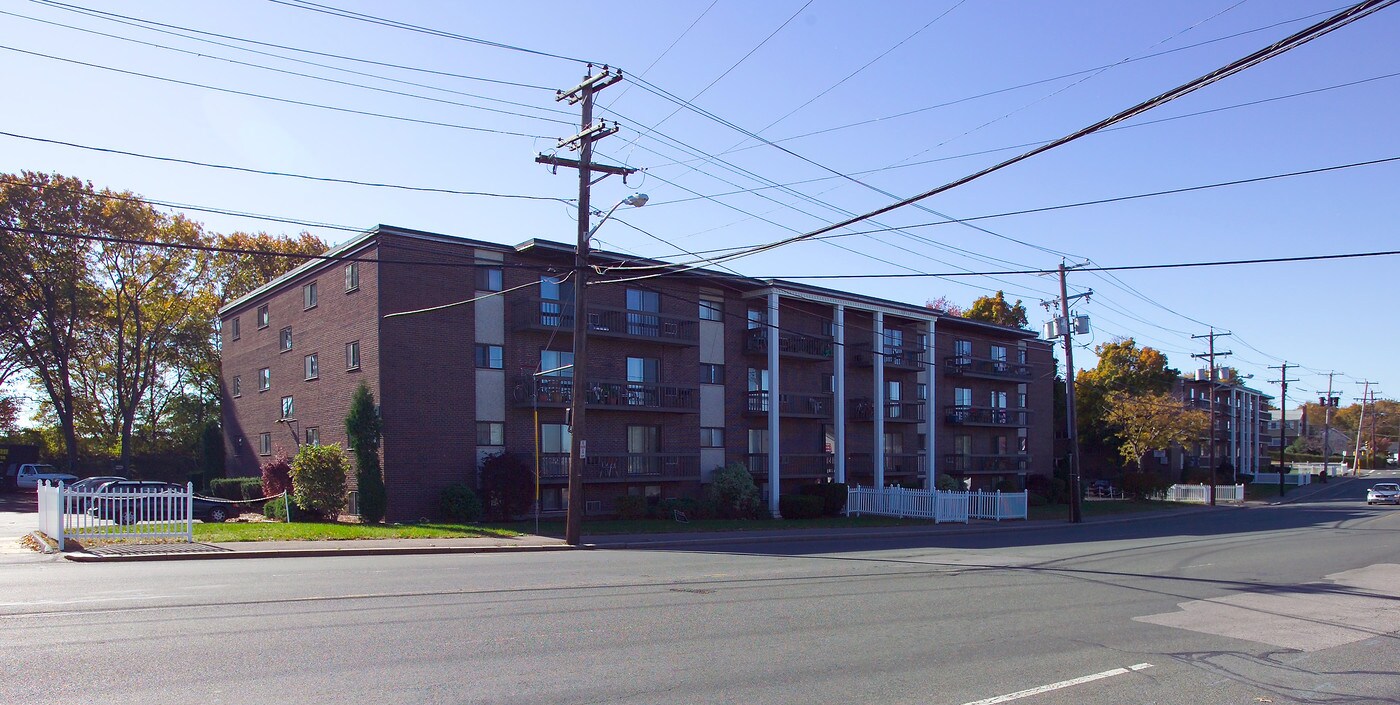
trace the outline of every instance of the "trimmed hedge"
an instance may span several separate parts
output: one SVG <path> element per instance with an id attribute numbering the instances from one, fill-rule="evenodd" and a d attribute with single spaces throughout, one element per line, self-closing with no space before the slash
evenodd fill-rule
<path id="1" fill-rule="evenodd" d="M 454 483 L 443 488 L 440 494 L 439 507 L 439 513 L 445 521 L 457 523 L 472 523 L 480 520 L 483 513 L 483 505 L 476 492 L 464 483 Z"/>
<path id="2" fill-rule="evenodd" d="M 232 500 L 258 499 L 262 497 L 261 486 L 262 482 L 260 477 L 237 477 L 233 478 L 221 478 L 210 480 L 210 493 L 215 497 Z"/>
<path id="3" fill-rule="evenodd" d="M 845 506 L 848 496 L 848 486 L 844 483 L 829 482 L 831 483 L 816 483 L 803 485 L 798 488 L 799 494 L 809 496 L 819 497 L 823 503 L 821 513 L 825 516 L 836 516 L 840 515 Z"/>
<path id="4" fill-rule="evenodd" d="M 814 495 L 803 494 L 793 495 L 789 494 L 779 496 L 779 511 L 784 519 L 810 519 L 822 516 L 824 501 L 823 497 Z"/>

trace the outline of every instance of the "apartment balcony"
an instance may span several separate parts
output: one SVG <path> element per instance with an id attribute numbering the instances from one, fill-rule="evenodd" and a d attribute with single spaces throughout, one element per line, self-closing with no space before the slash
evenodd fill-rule
<path id="1" fill-rule="evenodd" d="M 886 422 L 903 423 L 918 423 L 926 420 L 926 401 L 885 401 L 884 406 L 884 418 Z M 856 421 L 873 421 L 875 414 L 875 404 L 872 398 L 862 397 L 848 400 L 847 418 Z"/>
<path id="2" fill-rule="evenodd" d="M 645 412 L 697 413 L 699 405 L 698 387 L 645 382 L 595 380 L 588 383 L 587 409 Z M 513 394 L 516 407 L 533 407 L 556 408 L 569 405 L 572 401 L 572 379 L 564 377 L 527 377 L 518 378 Z"/>
<path id="3" fill-rule="evenodd" d="M 831 360 L 834 342 L 831 338 L 784 331 L 777 331 L 779 354 L 784 357 L 812 360 Z M 768 336 L 771 332 L 769 328 L 762 327 L 747 330 L 744 339 L 744 353 L 751 355 L 766 355 L 768 351 Z"/>
<path id="4" fill-rule="evenodd" d="M 945 410 L 945 419 L 948 424 L 965 426 L 1018 427 L 1029 427 L 1030 411 L 1022 409 L 960 406 L 947 406 Z"/>
<path id="5" fill-rule="evenodd" d="M 1023 382 L 1031 380 L 1033 376 L 1030 365 L 986 358 L 979 358 L 963 355 L 954 355 L 944 358 L 944 374 L 960 376 Z"/>
<path id="6" fill-rule="evenodd" d="M 587 310 L 589 336 L 687 346 L 698 344 L 698 320 L 655 313 L 605 307 L 589 306 Z M 517 331 L 524 330 L 543 331 L 560 334 L 571 334 L 574 323 L 573 303 L 539 299 L 527 299 L 517 303 L 512 310 L 512 328 Z"/>
<path id="7" fill-rule="evenodd" d="M 582 476 L 584 481 L 594 482 L 700 481 L 700 459 L 698 454 L 654 453 L 600 453 L 590 452 L 585 460 Z M 540 456 L 540 481 L 551 484 L 567 482 L 568 475 L 569 453 L 547 453 Z"/>
<path id="8" fill-rule="evenodd" d="M 825 419 L 833 419 L 833 396 L 826 395 L 788 394 L 779 392 L 778 413 L 783 417 Z M 747 392 L 747 405 L 745 409 L 746 414 L 761 415 L 767 414 L 770 409 L 770 393 L 765 390 Z"/>
<path id="9" fill-rule="evenodd" d="M 914 348 L 894 347 L 886 347 L 880 354 L 873 354 L 871 344 L 856 347 L 851 359 L 851 364 L 858 367 L 873 367 L 875 358 L 881 358 L 885 367 L 907 370 L 918 371 L 923 369 L 925 361 L 922 351 Z"/>
<path id="10" fill-rule="evenodd" d="M 826 480 L 832 477 L 834 470 L 834 456 L 824 453 L 783 453 L 779 455 L 780 478 L 791 479 Z M 769 454 L 748 454 L 747 459 L 747 466 L 757 481 L 767 481 Z"/>
<path id="11" fill-rule="evenodd" d="M 1027 470 L 1030 458 L 1029 454 L 945 454 L 944 459 L 944 472 L 959 474 L 1022 472 Z"/>
<path id="12" fill-rule="evenodd" d="M 886 453 L 884 457 L 884 478 L 886 483 L 899 482 L 911 482 L 927 476 L 926 456 L 918 453 Z M 870 453 L 850 453 L 847 457 L 846 473 L 848 484 L 868 484 L 873 482 L 874 456 Z"/>

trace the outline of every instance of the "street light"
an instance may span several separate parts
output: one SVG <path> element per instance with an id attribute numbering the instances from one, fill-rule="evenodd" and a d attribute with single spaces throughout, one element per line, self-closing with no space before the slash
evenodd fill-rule
<path id="1" fill-rule="evenodd" d="M 580 238 L 576 248 L 574 272 L 575 283 L 573 334 L 573 372 L 568 423 L 571 439 L 568 472 L 568 492 L 565 537 L 567 545 L 579 545 L 581 538 L 581 520 L 584 503 L 582 497 L 582 465 L 587 456 L 586 442 L 583 438 L 585 417 L 587 330 L 585 299 L 588 266 L 589 244 L 594 234 L 623 204 L 641 208 L 648 200 L 647 194 L 636 193 L 623 199 L 609 209 L 598 222 L 584 233 L 582 226 L 584 221 L 580 221 Z M 585 208 L 580 214 L 581 219 L 587 217 Z"/>

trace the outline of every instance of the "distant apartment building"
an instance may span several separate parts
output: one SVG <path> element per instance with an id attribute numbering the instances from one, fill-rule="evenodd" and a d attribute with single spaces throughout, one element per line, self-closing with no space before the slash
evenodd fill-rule
<path id="1" fill-rule="evenodd" d="M 1267 410 L 1267 401 L 1273 397 L 1246 386 L 1235 368 L 1216 368 L 1216 379 L 1211 381 L 1209 369 L 1197 370 L 1194 375 L 1180 377 L 1175 392 L 1187 405 L 1210 413 L 1214 395 L 1214 413 L 1208 434 L 1199 441 L 1177 449 L 1178 469 L 1195 468 L 1210 469 L 1212 457 L 1218 469 L 1224 463 L 1237 472 L 1251 474 L 1268 465 L 1266 430 L 1273 414 Z"/>
<path id="2" fill-rule="evenodd" d="M 558 512 L 566 508 L 570 431 L 567 415 L 574 374 L 587 375 L 583 506 L 588 515 L 609 516 L 619 496 L 696 497 L 717 467 L 740 462 L 750 471 L 774 510 L 777 496 L 808 482 L 929 486 L 937 474 L 951 475 L 970 487 L 1023 486 L 1028 474 L 1051 474 L 1054 363 L 1049 346 L 1032 332 L 948 316 L 930 308 L 795 283 L 697 269 L 626 284 L 595 277 L 587 301 L 588 368 L 573 369 L 573 246 L 537 240 L 509 246 L 382 225 L 221 308 L 223 412 L 229 475 L 250 475 L 275 454 L 293 454 L 302 443 L 345 444 L 344 420 L 354 388 L 364 381 L 376 395 L 384 425 L 382 462 L 392 521 L 433 516 L 441 489 L 452 483 L 474 484 L 480 459 L 495 453 L 515 453 L 538 475 L 541 511 Z M 622 264 L 623 256 L 594 252 L 597 264 Z"/>

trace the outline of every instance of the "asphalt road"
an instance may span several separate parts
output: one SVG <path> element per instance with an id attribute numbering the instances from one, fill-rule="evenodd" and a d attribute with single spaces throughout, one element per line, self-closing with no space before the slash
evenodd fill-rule
<path id="1" fill-rule="evenodd" d="M 96 565 L 37 559 L 0 564 L 0 703 L 806 703 L 1033 704 L 1400 703 L 1400 507 L 1367 507 L 1361 497 L 1374 478 L 1331 486 L 1302 504 L 1205 511 L 1146 521 L 970 535 L 714 546 L 699 550 L 605 550 L 542 554 L 249 560 Z"/>

